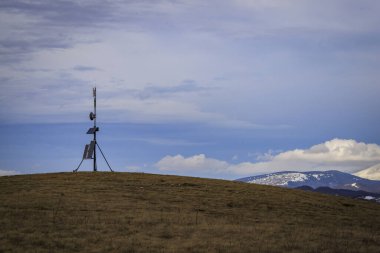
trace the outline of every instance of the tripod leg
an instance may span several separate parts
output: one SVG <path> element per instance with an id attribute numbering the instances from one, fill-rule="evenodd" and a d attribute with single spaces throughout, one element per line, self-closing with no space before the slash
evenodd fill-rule
<path id="1" fill-rule="evenodd" d="M 96 144 L 99 149 L 101 153 L 109 168 L 111 172 L 114 172 L 110 166 L 105 156 L 97 142 L 96 143 Z"/>
<path id="2" fill-rule="evenodd" d="M 83 158 L 79 165 L 74 171 L 73 169 L 73 172 L 77 172 L 84 160 Z"/>

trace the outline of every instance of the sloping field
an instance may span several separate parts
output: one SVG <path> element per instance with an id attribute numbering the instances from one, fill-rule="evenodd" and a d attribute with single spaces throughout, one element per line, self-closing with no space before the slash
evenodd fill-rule
<path id="1" fill-rule="evenodd" d="M 226 181 L 183 177 L 130 173 L 83 172 L 0 177 L 0 252 L 226 252 L 380 252 L 380 204 L 296 190 Z"/>

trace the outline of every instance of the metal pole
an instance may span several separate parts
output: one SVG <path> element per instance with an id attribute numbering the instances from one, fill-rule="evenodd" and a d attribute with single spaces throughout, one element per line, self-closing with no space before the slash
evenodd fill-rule
<path id="1" fill-rule="evenodd" d="M 108 162 L 103 152 L 98 144 L 96 142 L 96 144 L 98 147 L 101 153 L 109 168 L 111 172 L 114 172 Z"/>
<path id="2" fill-rule="evenodd" d="M 80 163 L 76 169 L 74 170 L 73 171 L 73 172 L 77 172 L 84 160 L 83 158 Z"/>
<path id="3" fill-rule="evenodd" d="M 97 115 L 96 114 L 96 88 L 97 87 L 93 88 L 94 105 L 94 112 L 95 116 L 94 121 L 94 130 L 95 128 L 94 135 L 94 139 L 95 143 L 94 150 L 93 169 L 94 172 L 98 171 L 97 170 L 96 152 L 96 122 Z"/>

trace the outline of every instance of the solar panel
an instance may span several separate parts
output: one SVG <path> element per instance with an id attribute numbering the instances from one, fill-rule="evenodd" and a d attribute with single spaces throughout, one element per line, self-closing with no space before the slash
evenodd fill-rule
<path id="1" fill-rule="evenodd" d="M 90 128 L 87 132 L 87 134 L 93 134 L 97 131 L 99 131 L 99 127 L 92 127 L 94 128 Z"/>
<path id="2" fill-rule="evenodd" d="M 89 144 L 86 144 L 85 147 L 83 155 L 83 159 L 87 159 L 87 155 L 89 146 Z"/>
<path id="3" fill-rule="evenodd" d="M 87 154 L 87 159 L 92 159 L 92 156 L 94 151 L 95 145 L 95 141 L 91 141 L 91 144 L 90 142 Z"/>
<path id="4" fill-rule="evenodd" d="M 92 159 L 93 153 L 94 153 L 95 145 L 95 141 L 91 141 L 91 143 L 90 144 L 86 144 L 83 155 L 83 159 Z"/>

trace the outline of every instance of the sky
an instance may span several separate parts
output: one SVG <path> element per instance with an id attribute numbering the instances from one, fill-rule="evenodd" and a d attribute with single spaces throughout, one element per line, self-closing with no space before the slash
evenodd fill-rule
<path id="1" fill-rule="evenodd" d="M 231 179 L 283 170 L 307 171 L 337 169 L 352 173 L 380 164 L 380 98 L 380 73 L 377 68 L 380 64 L 380 1 L 371 0 L 320 0 L 233 0 L 185 1 L 177 0 L 85 1 L 1 0 L 0 8 L 0 175 L 73 171 L 80 162 L 85 144 L 90 142 L 91 136 L 85 134 L 92 123 L 87 117 L 92 108 L 92 87 L 98 87 L 97 118 L 100 129 L 98 141 L 113 169 L 117 171 L 155 173 Z M 91 161 L 84 161 L 81 170 L 91 170 Z M 107 170 L 106 164 L 100 160 L 99 169 Z"/>

